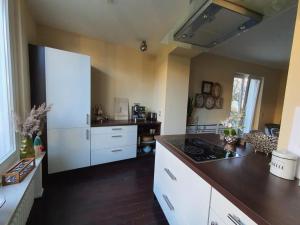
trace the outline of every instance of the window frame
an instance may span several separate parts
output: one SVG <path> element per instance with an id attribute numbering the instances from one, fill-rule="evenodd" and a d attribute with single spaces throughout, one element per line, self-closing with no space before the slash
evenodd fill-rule
<path id="1" fill-rule="evenodd" d="M 8 115 L 7 116 L 9 120 L 6 129 L 8 129 L 8 134 L 6 138 L 9 138 L 9 143 L 10 150 L 4 154 L 0 158 L 0 166 L 1 166 L 12 157 L 13 154 L 16 153 L 16 137 L 14 123 L 14 101 L 13 78 L 13 73 L 11 40 L 10 35 L 11 35 L 10 28 L 9 5 L 8 0 L 0 0 L 1 8 L 2 11 L 0 15 L 0 22 L 1 22 L 0 26 L 2 38 L 1 36 L 0 38 L 4 40 L 0 44 L 4 44 L 0 48 L 4 52 L 0 53 L 4 57 L 3 68 L 0 68 L 0 72 L 3 72 L 4 79 L 0 82 L 6 82 L 6 87 L 3 91 L 7 97 L 7 111 Z M 1 148 L 0 151 L 4 151 Z"/>

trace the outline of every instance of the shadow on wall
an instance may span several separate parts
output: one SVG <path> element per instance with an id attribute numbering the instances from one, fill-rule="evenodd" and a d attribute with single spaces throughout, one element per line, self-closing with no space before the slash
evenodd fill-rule
<path id="1" fill-rule="evenodd" d="M 112 87 L 114 82 L 113 81 L 113 77 L 108 75 L 108 74 L 92 66 L 91 73 L 91 105 L 92 107 L 97 104 L 101 104 L 105 114 L 107 114 L 111 115 L 113 111 L 113 101 L 114 93 L 112 93 L 113 88 Z"/>

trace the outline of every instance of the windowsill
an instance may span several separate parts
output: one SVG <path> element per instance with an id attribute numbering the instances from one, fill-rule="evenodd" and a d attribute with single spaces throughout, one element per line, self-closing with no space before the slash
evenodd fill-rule
<path id="1" fill-rule="evenodd" d="M 0 210 L 0 224 L 3 225 L 8 225 L 10 222 L 19 204 L 22 199 L 24 194 L 35 175 L 38 167 L 39 167 L 45 154 L 44 152 L 40 157 L 36 158 L 36 166 L 34 169 L 21 183 L 12 185 L 4 186 L 3 189 L 3 193 L 5 197 L 6 201 Z"/>
<path id="2" fill-rule="evenodd" d="M 19 159 L 19 151 L 15 151 L 13 152 L 5 159 L 0 162 L 0 174 L 2 174 L 4 172 Z"/>

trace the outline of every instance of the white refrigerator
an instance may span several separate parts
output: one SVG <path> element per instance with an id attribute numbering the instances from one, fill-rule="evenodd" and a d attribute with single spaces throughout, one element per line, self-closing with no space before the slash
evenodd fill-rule
<path id="1" fill-rule="evenodd" d="M 48 168 L 48 173 L 53 173 L 80 168 L 90 166 L 90 131 L 91 87 L 91 61 L 89 56 L 46 47 L 45 50 L 45 67 L 46 89 L 46 100 L 47 104 L 53 104 L 52 109 L 47 116 Z"/>

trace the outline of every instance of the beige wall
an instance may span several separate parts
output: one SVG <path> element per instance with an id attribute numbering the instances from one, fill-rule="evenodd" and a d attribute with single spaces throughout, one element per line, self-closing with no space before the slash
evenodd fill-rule
<path id="1" fill-rule="evenodd" d="M 166 88 L 165 119 L 164 130 L 164 134 L 182 134 L 186 132 L 186 124 L 187 108 L 188 92 L 189 84 L 190 62 L 190 58 L 185 57 L 176 55 L 170 54 L 168 58 L 168 66 Z"/>
<path id="2" fill-rule="evenodd" d="M 153 105 L 154 69 L 155 61 L 155 57 L 141 52 L 137 49 L 133 49 L 118 45 L 115 45 L 98 39 L 94 39 L 76 34 L 43 26 L 37 26 L 38 42 L 39 44 L 61 49 L 89 55 L 92 61 L 92 105 L 97 104 L 101 104 L 103 107 L 105 112 L 112 116 L 113 114 L 113 107 L 114 97 L 119 97 L 128 98 L 131 105 L 136 102 L 146 106 L 152 111 Z"/>
<path id="3" fill-rule="evenodd" d="M 292 128 L 295 109 L 300 106 L 300 96 L 299 92 L 300 76 L 300 65 L 299 61 L 300 55 L 300 3 L 298 3 L 298 12 L 296 20 L 293 43 L 288 74 L 284 103 L 282 118 L 282 123 L 279 140 L 279 149 L 288 149 L 288 146 L 291 134 L 291 130 Z"/>
<path id="4" fill-rule="evenodd" d="M 153 107 L 154 111 L 158 113 L 157 115 L 157 119 L 162 122 L 161 127 L 161 133 L 164 133 L 165 121 L 165 112 L 166 92 L 167 79 L 168 63 L 168 57 L 169 51 L 170 50 L 163 48 L 160 52 L 156 58 L 155 65 L 154 90 L 153 88 L 154 95 L 153 102 Z"/>
<path id="5" fill-rule="evenodd" d="M 232 90 L 234 74 L 238 72 L 264 77 L 264 85 L 261 98 L 261 108 L 256 112 L 260 114 L 260 119 L 256 123 L 259 129 L 265 125 L 263 124 L 272 122 L 276 123 L 280 123 L 280 116 L 281 112 L 284 86 L 284 81 L 287 74 L 283 71 L 277 70 L 254 64 L 240 61 L 207 53 L 202 54 L 193 58 L 191 64 L 191 69 L 189 91 L 189 96 L 194 97 L 196 93 L 201 93 L 201 85 L 203 80 L 218 82 L 222 85 L 223 89 L 224 106 L 223 109 L 215 109 L 211 110 L 203 109 L 195 109 L 193 115 L 194 119 L 199 118 L 199 123 L 205 124 L 206 123 L 216 123 L 224 119 L 229 116 Z"/>

